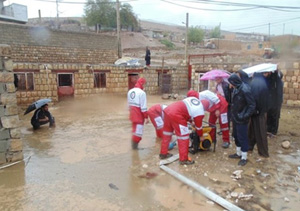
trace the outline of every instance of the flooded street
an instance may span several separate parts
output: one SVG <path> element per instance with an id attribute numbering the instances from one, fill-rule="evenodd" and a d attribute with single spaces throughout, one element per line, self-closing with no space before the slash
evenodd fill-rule
<path id="1" fill-rule="evenodd" d="M 56 128 L 51 128 L 47 125 L 36 131 L 32 130 L 30 120 L 32 113 L 24 116 L 20 115 L 22 136 L 24 147 L 24 157 L 32 156 L 28 161 L 0 170 L 0 210 L 140 210 L 225 210 L 209 200 L 193 189 L 185 185 L 158 168 L 159 159 L 158 155 L 160 147 L 155 138 L 155 131 L 151 123 L 145 126 L 143 139 L 140 145 L 144 150 L 132 151 L 130 143 L 131 133 L 131 125 L 128 119 L 128 112 L 126 96 L 111 96 L 103 95 L 98 97 L 83 99 L 67 99 L 48 107 L 56 120 Z M 234 152 L 235 147 L 233 143 L 229 149 L 222 149 L 219 143 L 215 152 L 203 152 L 190 156 L 196 161 L 195 165 L 186 167 L 174 162 L 169 167 L 190 178 L 229 201 L 246 210 L 296 210 L 300 206 L 299 175 L 297 168 L 300 164 L 299 138 L 300 134 L 297 130 L 297 124 L 300 114 L 298 110 L 293 111 L 284 108 L 280 125 L 280 133 L 276 138 L 269 140 L 270 159 L 261 159 L 257 154 L 257 149 L 249 156 L 249 163 L 244 167 L 237 167 L 237 160 L 228 160 L 228 154 Z M 148 96 L 148 108 L 154 104 L 162 102 L 167 105 L 173 101 L 163 101 L 160 96 Z M 283 140 L 290 140 L 291 148 L 285 151 L 280 145 Z M 233 178 L 232 173 L 237 170 L 243 170 L 240 178 Z M 252 196 L 248 199 L 241 197 L 241 193 Z M 176 154 L 178 150 L 176 145 L 172 153 Z M 148 179 L 148 174 L 155 175 Z"/>
<path id="2" fill-rule="evenodd" d="M 205 198 L 160 170 L 158 166 L 158 158 L 159 146 L 155 141 L 155 131 L 151 124 L 145 125 L 144 136 L 140 146 L 145 150 L 132 151 L 130 143 L 131 133 L 131 125 L 128 119 L 127 101 L 125 96 L 103 96 L 83 100 L 69 99 L 48 107 L 56 120 L 56 128 L 50 128 L 46 125 L 34 132 L 31 127 L 30 120 L 33 113 L 24 116 L 20 115 L 22 125 L 21 129 L 24 146 L 24 157 L 32 156 L 28 162 L 15 165 L 0 171 L 0 210 L 170 210 L 194 209 L 204 206 L 208 206 Z M 157 96 L 148 96 L 148 107 L 162 100 Z M 143 178 L 147 171 L 159 175 L 152 179 Z M 223 210 L 215 206 L 214 210 Z"/>

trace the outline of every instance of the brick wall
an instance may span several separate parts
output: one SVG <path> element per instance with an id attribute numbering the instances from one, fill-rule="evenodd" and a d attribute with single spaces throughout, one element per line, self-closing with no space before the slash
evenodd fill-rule
<path id="1" fill-rule="evenodd" d="M 13 63 L 11 59 L 11 50 L 10 46 L 4 45 L 0 45 L 0 164 L 8 162 L 12 162 L 23 159 L 23 151 L 22 153 L 23 146 L 22 141 L 20 138 L 19 120 L 17 102 L 15 85 L 14 87 Z"/>
<path id="2" fill-rule="evenodd" d="M 43 27 L 30 27 L 22 25 L 0 23 L 0 43 L 11 45 L 12 58 L 14 62 L 53 63 L 78 63 L 107 64 L 111 64 L 117 60 L 117 38 L 113 36 L 89 33 L 69 32 L 57 31 Z"/>

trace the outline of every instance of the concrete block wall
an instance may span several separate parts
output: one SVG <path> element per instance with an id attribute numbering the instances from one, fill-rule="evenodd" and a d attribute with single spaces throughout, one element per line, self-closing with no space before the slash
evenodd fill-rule
<path id="1" fill-rule="evenodd" d="M 201 63 L 203 64 L 196 64 L 192 65 L 191 89 L 198 90 L 199 83 L 199 75 L 208 71 L 215 69 L 221 69 L 226 70 L 230 72 L 235 72 L 241 69 L 243 64 L 221 64 L 217 63 L 213 64 L 205 64 Z M 209 90 L 214 91 L 215 85 L 214 81 L 210 81 L 209 86 L 210 84 Z"/>
<path id="2" fill-rule="evenodd" d="M 19 121 L 16 91 L 14 84 L 13 65 L 11 58 L 11 47 L 7 45 L 0 45 L 0 164 L 17 161 L 23 159 L 23 144 L 21 138 L 21 133 L 19 127 Z"/>
<path id="3" fill-rule="evenodd" d="M 57 74 L 52 72 L 48 67 L 52 67 L 52 66 L 48 64 L 46 69 L 45 65 L 34 64 L 30 63 L 14 63 L 13 68 L 14 72 L 20 72 L 18 71 L 25 72 L 23 71 L 33 72 L 34 82 L 34 90 L 30 91 L 17 90 L 16 94 L 17 98 L 17 103 L 20 104 L 25 104 L 27 105 L 33 103 L 33 102 L 42 98 L 50 98 L 54 101 L 58 101 L 57 86 Z"/>
<path id="4" fill-rule="evenodd" d="M 292 106 L 299 107 L 300 105 L 300 62 L 285 62 L 279 64 L 280 69 L 283 74 L 283 78 L 284 86 L 283 90 L 284 94 L 283 104 L 285 104 L 289 106 Z"/>
<path id="5" fill-rule="evenodd" d="M 172 79 L 172 93 L 179 93 L 183 90 L 187 90 L 188 86 L 188 72 L 186 66 L 178 66 L 176 67 L 170 67 L 171 71 Z"/>
<path id="6" fill-rule="evenodd" d="M 283 104 L 286 105 L 296 107 L 300 107 L 300 62 L 296 61 L 291 61 L 287 62 L 282 62 L 278 63 L 278 67 L 284 75 L 282 79 L 284 84 L 283 95 Z M 245 65 L 252 66 L 257 64 L 250 63 L 252 64 L 205 64 L 192 64 L 192 77 L 191 86 L 193 90 L 198 90 L 199 82 L 199 74 L 204 73 L 210 70 L 215 69 L 221 69 L 226 70 L 230 72 L 235 72 L 241 69 Z M 210 81 L 209 85 L 209 90 L 213 91 L 216 85 L 214 81 Z"/>

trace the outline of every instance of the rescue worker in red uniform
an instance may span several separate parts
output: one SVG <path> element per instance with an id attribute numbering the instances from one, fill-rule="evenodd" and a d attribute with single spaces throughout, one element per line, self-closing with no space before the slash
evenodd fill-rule
<path id="1" fill-rule="evenodd" d="M 156 104 L 149 108 L 148 112 L 147 112 L 150 119 L 156 131 L 156 137 L 157 141 L 160 141 L 163 137 L 163 129 L 164 121 L 163 123 L 164 115 L 163 110 L 167 107 L 166 105 Z"/>
<path id="2" fill-rule="evenodd" d="M 228 148 L 230 144 L 229 134 L 228 117 L 227 119 L 228 108 L 228 104 L 225 98 L 219 94 L 216 94 L 208 90 L 203 91 L 199 93 L 193 90 L 190 90 L 187 94 L 188 97 L 192 96 L 195 97 L 201 101 L 203 105 L 207 105 L 202 101 L 208 101 L 208 107 L 204 107 L 204 110 L 210 113 L 209 118 L 209 125 L 214 127 L 218 118 L 219 122 L 222 133 L 223 144 L 222 145 L 223 148 Z M 213 140 L 215 140 L 215 133 L 213 130 L 210 134 Z"/>
<path id="3" fill-rule="evenodd" d="M 194 161 L 189 160 L 188 156 L 189 148 L 189 129 L 187 123 L 191 120 L 193 120 L 195 125 L 196 131 L 200 138 L 200 141 L 203 141 L 202 121 L 204 117 L 204 111 L 203 107 L 201 103 L 198 98 L 192 97 L 188 97 L 183 100 L 173 103 L 167 107 L 164 111 L 164 116 L 163 139 L 161 145 L 160 158 L 164 159 L 172 156 L 172 154 L 168 153 L 168 147 L 174 130 L 177 137 L 179 153 L 179 161 L 181 165 L 187 164 L 185 165 L 193 164 Z"/>
<path id="4" fill-rule="evenodd" d="M 146 93 L 143 91 L 146 80 L 143 78 L 139 78 L 136 84 L 135 83 L 135 87 L 129 90 L 127 96 L 129 108 L 130 116 L 129 118 L 132 123 L 132 139 L 131 141 L 132 145 L 132 149 L 138 149 L 138 145 L 142 138 L 143 132 L 144 123 L 148 123 L 147 104 Z"/>

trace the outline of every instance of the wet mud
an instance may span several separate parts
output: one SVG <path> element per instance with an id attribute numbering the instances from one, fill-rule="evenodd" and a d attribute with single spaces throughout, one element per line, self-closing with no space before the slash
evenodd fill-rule
<path id="1" fill-rule="evenodd" d="M 86 99 L 67 99 L 49 107 L 56 120 L 56 128 L 50 128 L 46 125 L 36 131 L 31 130 L 30 119 L 32 114 L 24 115 L 20 114 L 22 136 L 24 147 L 24 157 L 32 156 L 28 161 L 0 170 L 0 210 L 225 210 L 218 205 L 212 202 L 196 191 L 159 169 L 159 160 L 158 156 L 160 145 L 155 138 L 155 132 L 152 124 L 145 125 L 143 139 L 139 146 L 144 150 L 131 151 L 130 138 L 131 125 L 128 119 L 128 112 L 126 96 L 113 96 L 103 95 Z M 237 160 L 228 160 L 228 155 L 234 152 L 234 143 L 227 149 L 221 148 L 221 144 L 217 144 L 216 152 L 202 152 L 190 156 L 197 162 L 192 166 L 180 166 L 178 162 L 171 163 L 169 167 L 190 178 L 229 201 L 246 210 L 297 210 L 300 204 L 299 178 L 300 174 L 297 168 L 300 164 L 299 138 L 300 134 L 298 125 L 300 113 L 298 109 L 288 109 L 284 108 L 281 119 L 279 133 L 275 138 L 269 139 L 270 158 L 264 159 L 259 157 L 256 149 L 249 157 L 249 163 L 244 167 L 238 167 Z M 157 103 L 171 104 L 171 100 L 162 100 L 160 96 L 148 96 L 148 107 Z M 281 142 L 285 140 L 289 140 L 291 144 L 291 149 L 282 149 Z M 237 170 L 243 170 L 239 179 L 232 173 Z M 176 145 L 171 152 L 175 154 L 179 151 Z"/>

